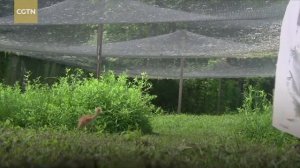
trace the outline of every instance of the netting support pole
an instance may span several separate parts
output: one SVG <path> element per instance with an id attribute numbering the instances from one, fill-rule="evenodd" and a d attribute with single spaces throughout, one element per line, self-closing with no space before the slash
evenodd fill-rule
<path id="1" fill-rule="evenodd" d="M 25 81 L 25 75 L 27 75 L 26 72 L 26 67 L 24 59 L 24 57 L 19 57 L 20 63 L 20 73 L 22 76 L 22 86 L 21 86 L 23 90 L 25 90 L 27 83 L 26 82 L 28 81 Z"/>
<path id="2" fill-rule="evenodd" d="M 97 33 L 97 63 L 96 74 L 97 78 L 99 78 L 101 74 L 102 60 L 102 52 L 103 36 L 103 24 L 99 24 L 98 26 Z"/>
<path id="3" fill-rule="evenodd" d="M 181 113 L 182 105 L 182 101 L 183 85 L 183 76 L 184 62 L 184 58 L 181 58 L 180 67 L 180 76 L 179 85 L 179 89 L 178 104 L 177 113 Z"/>

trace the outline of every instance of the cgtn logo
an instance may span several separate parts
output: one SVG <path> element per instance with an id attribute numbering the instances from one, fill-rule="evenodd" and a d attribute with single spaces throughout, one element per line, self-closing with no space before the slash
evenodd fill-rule
<path id="1" fill-rule="evenodd" d="M 38 0 L 14 0 L 14 23 L 19 24 L 33 24 L 38 22 Z"/>
<path id="2" fill-rule="evenodd" d="M 37 13 L 36 9 L 17 9 L 16 12 L 18 15 L 35 15 Z"/>

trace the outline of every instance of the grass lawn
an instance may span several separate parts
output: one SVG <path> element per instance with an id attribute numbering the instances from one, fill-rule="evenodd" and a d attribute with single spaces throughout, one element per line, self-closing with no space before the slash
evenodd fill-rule
<path id="1" fill-rule="evenodd" d="M 8 124 L 2 123 L 0 129 L 0 167 L 114 167 L 215 167 L 213 168 L 225 167 L 300 167 L 300 147 L 297 146 L 298 140 L 286 134 L 282 134 L 268 125 L 268 136 L 247 136 L 250 130 L 244 129 L 248 123 L 243 123 L 242 114 L 225 114 L 227 115 L 214 116 L 202 115 L 198 116 L 190 115 L 159 115 L 151 118 L 151 123 L 155 133 L 150 135 L 142 135 L 138 132 L 125 132 L 121 134 L 105 134 L 92 132 L 73 130 L 42 128 L 38 130 L 13 127 Z M 259 132 L 263 128 L 257 127 L 255 131 Z"/>

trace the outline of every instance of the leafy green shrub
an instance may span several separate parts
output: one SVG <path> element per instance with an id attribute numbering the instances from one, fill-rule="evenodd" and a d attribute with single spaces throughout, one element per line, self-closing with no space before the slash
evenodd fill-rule
<path id="1" fill-rule="evenodd" d="M 97 118 L 98 119 L 89 126 L 95 130 L 109 132 L 119 132 L 131 130 L 140 130 L 145 133 L 152 131 L 151 126 L 148 120 L 149 115 L 156 109 L 150 102 L 156 97 L 149 95 L 146 91 L 152 86 L 143 75 L 141 79 L 135 78 L 130 82 L 125 74 L 116 77 L 112 72 L 105 73 L 99 80 L 90 76 L 85 78 L 81 70 L 77 70 L 72 73 L 68 69 L 66 76 L 58 78 L 58 81 L 51 86 L 45 84 L 41 84 L 38 79 L 30 81 L 27 77 L 25 90 L 23 94 L 18 84 L 12 87 L 3 85 L 0 85 L 0 121 L 10 120 L 13 124 L 25 127 L 30 127 L 35 128 L 47 126 L 54 127 L 64 127 L 71 129 L 76 127 L 78 119 L 81 115 L 94 113 L 94 108 L 100 106 L 105 113 Z"/>
<path id="2" fill-rule="evenodd" d="M 267 99 L 267 95 L 263 90 L 259 90 L 255 88 L 250 85 L 244 94 L 244 98 L 242 107 L 238 109 L 241 117 L 240 126 L 241 127 L 237 128 L 241 135 L 251 139 L 254 141 L 264 142 L 265 141 L 272 142 L 278 145 L 281 145 L 285 143 L 285 141 L 291 140 L 293 138 L 286 136 L 282 133 L 274 128 L 273 129 L 272 122 L 272 106 L 271 102 Z"/>
<path id="3" fill-rule="evenodd" d="M 271 103 L 267 98 L 267 94 L 262 90 L 258 90 L 254 88 L 250 85 L 244 93 L 244 98 L 242 106 L 243 107 L 238 109 L 238 111 L 242 113 L 253 113 L 266 112 L 271 110 Z"/>

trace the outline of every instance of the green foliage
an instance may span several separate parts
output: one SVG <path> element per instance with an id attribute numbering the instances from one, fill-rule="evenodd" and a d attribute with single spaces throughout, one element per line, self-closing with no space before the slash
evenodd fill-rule
<path id="1" fill-rule="evenodd" d="M 232 79 L 194 79 L 192 80 L 186 80 L 184 84 L 183 101 L 183 108 L 185 112 L 201 114 L 205 113 L 206 114 L 218 114 L 231 111 L 236 110 L 236 108 L 240 106 L 241 92 L 240 84 L 241 82 L 240 80 Z M 218 102 L 220 106 L 218 112 Z M 159 94 L 156 95 L 160 96 Z"/>
<path id="2" fill-rule="evenodd" d="M 262 142 L 267 140 L 272 142 L 278 145 L 281 145 L 291 140 L 291 138 L 278 131 L 272 127 L 272 106 L 271 102 L 267 98 L 267 94 L 263 90 L 259 90 L 255 88 L 250 85 L 244 94 L 244 98 L 242 108 L 237 109 L 241 115 L 240 125 L 241 126 L 237 129 L 241 135 L 254 141 Z"/>
<path id="3" fill-rule="evenodd" d="M 108 132 L 120 132 L 130 130 L 140 130 L 145 133 L 151 132 L 151 127 L 148 120 L 149 116 L 155 108 L 150 101 L 156 97 L 150 95 L 146 92 L 151 86 L 144 75 L 141 79 L 135 78 L 130 82 L 125 74 L 117 77 L 111 72 L 105 74 L 99 79 L 91 77 L 84 77 L 83 73 L 80 69 L 75 71 L 67 70 L 66 76 L 58 78 L 58 81 L 51 86 L 44 84 L 40 84 L 39 79 L 29 80 L 29 75 L 26 76 L 26 84 L 24 93 L 18 84 L 12 87 L 0 84 L 0 121 L 8 120 L 15 125 L 34 128 L 45 127 L 64 127 L 68 129 L 72 129 L 76 127 L 78 119 L 81 115 L 94 113 L 94 108 L 100 106 L 105 113 L 89 126 L 89 130 L 94 130 Z"/>
<path id="4" fill-rule="evenodd" d="M 197 113 L 216 113 L 217 110 L 216 107 L 218 99 L 218 80 L 212 79 L 204 79 L 200 80 L 193 79 L 185 81 L 184 85 L 184 89 L 183 96 L 184 97 L 183 104 L 183 111 L 187 111 Z"/>
<path id="5" fill-rule="evenodd" d="M 244 98 L 242 106 L 243 107 L 238 109 L 239 112 L 248 114 L 249 113 L 269 112 L 271 109 L 271 103 L 267 98 L 267 94 L 262 90 L 258 90 L 252 86 L 250 84 L 244 93 Z"/>
<path id="6" fill-rule="evenodd" d="M 266 168 L 283 167 L 299 167 L 299 148 L 293 148 L 294 145 L 298 143 L 297 140 L 287 142 L 282 146 L 275 146 L 268 136 L 263 141 L 254 142 L 237 135 L 234 129 L 239 127 L 237 120 L 242 116 L 242 112 L 238 114 L 228 114 L 215 116 L 209 115 L 157 115 L 150 119 L 153 130 L 156 134 L 143 135 L 139 130 L 133 131 L 126 131 L 119 134 L 108 134 L 84 132 L 81 131 L 46 128 L 33 129 L 17 127 L 12 126 L 10 122 L 0 122 L 0 167 L 123 167 L 180 167 L 184 168 L 189 167 L 199 167 L 214 168 L 219 167 L 230 168 L 241 167 L 245 168 L 262 167 Z"/>
<path id="7" fill-rule="evenodd" d="M 5 52 L 0 52 L 0 82 L 4 76 L 5 76 L 8 64 L 8 59 Z"/>

